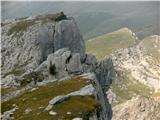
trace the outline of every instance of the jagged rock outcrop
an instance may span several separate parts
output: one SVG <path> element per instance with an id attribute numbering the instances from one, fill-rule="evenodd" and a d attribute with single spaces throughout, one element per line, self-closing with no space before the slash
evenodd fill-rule
<path id="1" fill-rule="evenodd" d="M 101 85 L 104 92 L 105 92 L 109 89 L 110 83 L 111 85 L 113 78 L 114 80 L 115 74 L 115 73 L 113 65 L 112 59 L 108 58 L 108 59 L 106 58 L 104 59 L 98 63 L 96 71 L 95 71 L 97 78 L 99 81 Z"/>
<path id="2" fill-rule="evenodd" d="M 80 54 L 78 53 L 76 53 L 72 55 L 70 59 L 69 61 L 68 59 L 68 63 L 66 68 L 69 73 L 81 73 L 82 71 L 82 65 L 80 59 Z"/>
<path id="3" fill-rule="evenodd" d="M 85 45 L 84 40 L 83 40 L 78 28 L 75 21 L 73 20 L 75 19 L 70 19 L 72 20 L 64 20 L 59 22 L 55 25 L 55 29 L 54 42 L 53 40 L 54 44 L 54 51 L 55 51 L 59 50 L 57 49 L 66 48 L 64 47 L 69 48 L 70 51 L 74 53 L 79 53 L 82 59 L 83 60 L 85 56 Z"/>
<path id="4" fill-rule="evenodd" d="M 153 88 L 156 90 L 160 89 L 160 65 L 159 67 L 160 59 L 160 37 L 155 35 L 156 36 L 151 36 L 141 41 L 138 45 L 128 48 L 120 49 L 114 52 L 111 56 L 112 59 L 118 76 L 116 77 L 119 77 L 118 73 L 119 74 L 121 74 L 121 76 L 125 75 L 125 77 L 130 76 L 136 80 L 137 80 L 152 88 Z"/>
<path id="5" fill-rule="evenodd" d="M 43 61 L 44 61 L 49 53 L 52 53 L 53 49 L 51 45 L 52 45 L 52 40 L 51 40 L 53 32 L 54 24 L 52 23 L 47 23 L 43 25 L 39 22 L 28 27 L 26 31 L 23 31 L 23 30 L 19 32 L 15 30 L 12 34 L 8 35 L 10 30 L 15 29 L 22 29 L 18 27 L 22 27 L 24 26 L 20 24 L 27 24 L 24 22 L 15 22 L 11 24 L 8 24 L 2 27 L 2 76 L 4 76 L 4 77 L 11 73 L 17 75 L 19 75 L 28 69 L 34 69 Z"/>
<path id="6" fill-rule="evenodd" d="M 55 16 L 49 15 L 45 17 L 38 17 L 40 16 L 30 18 L 30 19 L 15 20 L 14 22 L 6 23 L 5 24 L 2 28 L 2 77 L 6 78 L 5 77 L 10 74 L 14 74 L 16 76 L 22 75 L 25 71 L 29 70 L 32 71 L 36 69 L 41 63 L 47 59 L 48 55 L 59 49 L 66 47 L 67 48 L 72 52 L 75 53 L 79 53 L 81 57 L 81 59 L 83 58 L 84 60 L 85 52 L 85 48 L 84 41 L 73 18 L 56 22 L 51 19 Z"/>
<path id="7" fill-rule="evenodd" d="M 160 118 L 160 99 L 156 99 L 156 97 L 154 98 L 142 97 L 144 96 L 139 96 L 134 98 L 133 98 L 130 100 L 129 100 L 126 102 L 116 106 L 113 109 L 113 119 L 111 120 L 159 120 Z"/>
<path id="8" fill-rule="evenodd" d="M 103 91 L 107 89 L 102 85 L 101 84 L 99 80 L 99 78 L 98 80 L 95 73 L 85 73 L 87 74 L 83 74 L 82 76 L 84 79 L 88 79 L 92 81 L 94 85 L 95 89 L 95 95 L 94 95 L 96 99 L 99 103 L 101 108 L 101 110 L 97 111 L 96 112 L 95 117 L 96 115 L 95 120 L 99 119 L 97 120 L 111 120 L 112 116 L 112 111 L 111 106 L 108 101 L 105 93 L 105 92 Z M 107 78 L 106 81 L 110 80 L 111 79 Z"/>
<path id="9" fill-rule="evenodd" d="M 55 76 L 55 78 L 60 79 L 67 77 L 72 73 L 73 74 L 79 74 L 83 72 L 82 69 L 82 65 L 80 61 L 80 54 L 78 53 L 70 53 L 72 52 L 68 50 L 70 49 L 64 48 L 62 49 L 60 49 L 54 53 L 49 55 L 47 59 L 48 67 L 48 69 L 52 69 L 51 67 L 55 66 L 55 74 L 50 73 L 51 76 Z"/>

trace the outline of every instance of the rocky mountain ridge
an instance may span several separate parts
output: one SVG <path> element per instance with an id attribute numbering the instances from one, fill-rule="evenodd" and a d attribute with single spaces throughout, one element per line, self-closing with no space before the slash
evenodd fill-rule
<path id="1" fill-rule="evenodd" d="M 86 41 L 86 49 L 87 53 L 88 53 L 92 54 L 96 56 L 98 60 L 100 60 L 107 56 L 108 56 L 113 52 L 120 48 L 127 48 L 133 46 L 135 44 L 139 41 L 138 37 L 136 36 L 134 32 L 133 32 L 128 28 L 122 28 L 120 29 L 119 29 L 110 33 L 107 33 L 97 37 L 90 39 Z"/>
<path id="2" fill-rule="evenodd" d="M 160 36 L 155 36 L 157 35 L 146 38 L 139 43 L 139 44 L 129 48 L 120 49 L 116 51 L 111 55 L 113 60 L 114 65 L 117 72 L 122 73 L 124 74 L 120 76 L 126 76 L 131 77 L 136 80 L 137 80 L 150 87 L 156 90 L 157 92 L 160 88 L 160 72 L 159 74 L 160 69 L 159 64 L 159 60 L 160 60 L 158 56 L 160 56 Z M 149 41 L 149 45 L 148 43 Z"/>

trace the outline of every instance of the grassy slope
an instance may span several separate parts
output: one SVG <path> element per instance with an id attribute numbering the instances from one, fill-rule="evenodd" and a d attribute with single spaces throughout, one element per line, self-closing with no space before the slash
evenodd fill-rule
<path id="1" fill-rule="evenodd" d="M 116 93 L 117 97 L 117 102 L 115 102 L 111 105 L 114 106 L 121 103 L 131 99 L 133 97 L 139 95 L 146 96 L 150 96 L 153 92 L 150 88 L 141 83 L 137 81 L 132 78 L 127 78 L 124 80 L 116 82 L 114 81 L 112 84 L 111 88 L 114 93 Z"/>
<path id="2" fill-rule="evenodd" d="M 124 28 L 120 29 L 114 32 L 102 35 L 95 38 L 91 39 L 87 41 L 86 42 L 86 48 L 88 53 L 94 54 L 97 58 L 98 60 L 102 59 L 106 56 L 107 56 L 117 49 L 120 48 L 126 48 L 134 44 L 134 39 L 130 33 L 129 32 L 127 28 Z"/>
<path id="3" fill-rule="evenodd" d="M 151 55 L 154 59 L 155 62 L 160 63 L 160 40 L 157 39 L 159 38 L 153 37 L 149 36 L 151 37 L 146 37 L 146 38 L 142 40 L 143 44 L 145 47 L 149 55 Z"/>
<path id="4" fill-rule="evenodd" d="M 110 54 L 114 51 L 119 48 L 123 48 L 128 47 L 133 45 L 134 41 L 134 40 L 128 32 L 129 31 L 125 28 L 124 28 L 117 31 L 97 37 L 87 41 L 87 52 L 96 55 L 96 56 L 99 60 Z M 115 106 L 115 105 L 126 101 L 130 99 L 134 96 L 137 95 L 139 95 L 150 96 L 152 92 L 153 94 L 153 96 L 159 96 L 159 93 L 153 93 L 153 91 L 148 87 L 130 77 L 124 77 L 126 78 L 121 81 L 120 81 L 117 83 L 114 81 L 111 87 L 113 91 L 114 92 L 116 93 L 118 102 L 113 103 L 112 105 Z M 159 56 L 160 56 L 158 51 L 160 46 L 159 46 L 155 48 L 154 45 L 158 45 L 157 43 L 155 44 L 155 40 L 152 40 L 151 37 L 148 37 L 143 40 L 142 40 L 144 45 L 148 52 L 150 54 L 157 60 L 159 61 L 160 60 Z"/>
<path id="5" fill-rule="evenodd" d="M 87 81 L 80 78 L 74 78 L 74 79 L 58 82 L 52 83 L 46 86 L 39 87 L 39 89 L 35 91 L 31 92 L 29 90 L 24 92 L 24 93 L 19 96 L 8 101 L 2 103 L 2 113 L 5 111 L 9 110 L 14 107 L 12 107 L 13 103 L 17 105 L 19 109 L 14 113 L 14 118 L 17 120 L 57 120 L 57 117 L 60 118 L 60 117 L 65 118 L 70 120 L 72 118 L 76 116 L 80 116 L 84 114 L 79 115 L 78 113 L 80 112 L 84 113 L 93 111 L 97 105 L 96 101 L 90 96 L 87 96 L 83 97 L 79 96 L 73 97 L 69 99 L 65 102 L 55 106 L 53 109 L 54 111 L 58 112 L 58 116 L 50 116 L 47 111 L 46 113 L 44 110 L 44 109 L 48 104 L 49 100 L 50 100 L 56 96 L 59 95 L 64 95 L 71 92 L 79 89 L 87 84 L 89 84 L 85 82 Z M 31 108 L 32 110 L 32 112 L 28 114 L 24 114 L 27 108 Z M 70 112 L 68 111 L 73 112 L 73 111 L 75 112 L 71 115 L 66 116 L 66 112 Z M 39 107 L 45 107 L 43 108 L 39 109 L 41 108 Z M 61 108 L 63 107 L 64 109 Z"/>

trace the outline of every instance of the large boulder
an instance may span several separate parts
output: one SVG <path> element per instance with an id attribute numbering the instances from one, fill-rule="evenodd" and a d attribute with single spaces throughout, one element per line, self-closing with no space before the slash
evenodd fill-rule
<path id="1" fill-rule="evenodd" d="M 48 70 L 50 71 L 52 68 L 53 67 L 55 66 L 55 74 L 50 72 L 51 76 L 56 76 L 56 78 L 60 79 L 65 77 L 68 76 L 68 72 L 66 70 L 66 62 L 69 57 L 70 57 L 71 53 L 67 48 L 62 48 L 64 49 L 61 49 L 57 51 L 56 52 L 49 55 L 47 59 L 48 65 Z"/>
<path id="2" fill-rule="evenodd" d="M 54 43 L 54 51 L 57 51 L 58 49 L 65 48 L 69 48 L 70 51 L 74 53 L 79 53 L 81 57 L 81 59 L 84 59 L 85 55 L 85 43 L 81 35 L 76 23 L 74 19 L 70 19 L 68 20 L 63 20 L 57 23 L 55 26 Z"/>
<path id="3" fill-rule="evenodd" d="M 72 55 L 70 59 L 68 64 L 67 65 L 67 71 L 70 73 L 81 73 L 82 71 L 82 67 L 80 59 L 80 57 L 79 53 L 76 53 Z"/>
<path id="4" fill-rule="evenodd" d="M 62 48 L 64 49 L 60 49 L 54 53 L 49 55 L 47 59 L 48 67 L 48 69 L 50 72 L 51 79 L 52 77 L 56 77 L 57 79 L 61 79 L 69 76 L 69 74 L 80 74 L 82 71 L 82 66 L 80 61 L 80 57 L 79 53 L 73 53 L 67 48 Z M 54 72 L 56 74 L 53 74 Z M 52 72 L 53 70 L 53 73 Z"/>
<path id="5" fill-rule="evenodd" d="M 83 72 L 94 72 L 96 68 L 97 62 L 97 60 L 95 56 L 91 54 L 86 54 L 85 61 L 84 59 L 83 66 Z"/>

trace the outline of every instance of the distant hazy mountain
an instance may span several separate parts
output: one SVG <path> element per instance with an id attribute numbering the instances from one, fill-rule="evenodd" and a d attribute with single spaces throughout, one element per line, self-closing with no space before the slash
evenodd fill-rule
<path id="1" fill-rule="evenodd" d="M 92 38 L 99 35 L 110 32 L 114 31 L 123 27 L 127 27 L 131 29 L 137 34 L 139 38 L 143 38 L 147 36 L 160 33 L 158 27 L 159 29 L 159 21 L 158 14 L 160 14 L 160 11 L 158 7 L 160 4 L 160 2 L 106 2 L 31 2 L 27 1 L 29 2 L 2 2 L 2 20 L 20 17 L 35 15 L 40 14 L 53 13 L 63 11 L 67 14 L 74 17 L 77 21 L 80 29 L 84 37 L 84 39 Z"/>

